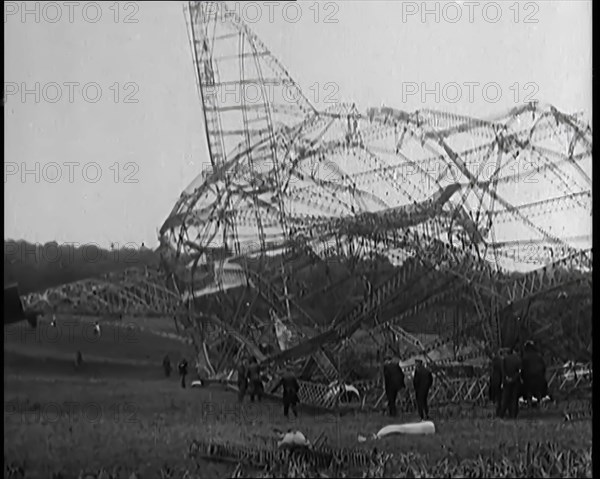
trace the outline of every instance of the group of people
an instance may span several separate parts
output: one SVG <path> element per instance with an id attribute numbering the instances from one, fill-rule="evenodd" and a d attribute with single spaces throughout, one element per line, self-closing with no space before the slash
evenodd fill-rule
<path id="1" fill-rule="evenodd" d="M 188 373 L 188 363 L 185 357 L 182 357 L 177 366 L 180 377 L 180 383 L 182 388 L 186 388 L 186 377 Z M 170 377 L 171 371 L 172 371 L 172 367 L 170 358 L 167 353 L 163 359 L 163 364 L 162 362 L 164 372 L 166 377 Z"/>
<path id="2" fill-rule="evenodd" d="M 264 393 L 264 387 L 262 371 L 255 357 L 242 359 L 237 370 L 238 402 L 242 403 L 247 393 L 252 403 L 256 399 L 260 402 Z M 397 359 L 387 356 L 383 368 L 384 382 L 390 416 L 395 417 L 397 413 L 396 403 L 398 394 L 405 386 L 405 377 Z M 273 393 L 283 387 L 282 400 L 284 417 L 289 418 L 290 408 L 296 418 L 298 417 L 299 391 L 299 383 L 292 369 L 287 366 L 278 383 L 274 388 Z M 417 360 L 413 381 L 415 391 L 418 413 L 422 420 L 430 418 L 427 402 L 428 393 L 433 383 L 433 377 L 431 371 L 425 367 L 421 360 Z M 185 389 L 188 364 L 186 359 L 182 358 L 177 365 L 181 381 L 181 387 Z M 166 378 L 170 376 L 172 368 L 170 357 L 166 355 L 163 360 L 163 367 Z"/>
<path id="3" fill-rule="evenodd" d="M 519 399 L 524 398 L 532 407 L 536 407 L 544 398 L 548 399 L 548 384 L 546 378 L 546 366 L 542 355 L 533 342 L 529 340 L 524 343 L 522 347 L 501 348 L 492 360 L 489 389 L 489 398 L 496 404 L 496 417 L 501 418 L 508 417 L 513 419 L 517 417 L 519 408 Z M 384 382 L 390 416 L 397 416 L 396 402 L 398 394 L 405 386 L 405 376 L 399 364 L 399 359 L 388 355 L 385 360 L 383 368 Z M 431 371 L 424 365 L 422 360 L 416 359 L 413 381 L 414 390 L 418 413 L 422 421 L 429 418 L 429 412 L 427 403 L 429 392 L 433 383 L 433 376 Z"/>
<path id="4" fill-rule="evenodd" d="M 388 355 L 385 359 L 383 367 L 384 386 L 388 405 L 388 409 L 390 416 L 395 417 L 397 413 L 396 405 L 398 394 L 405 386 L 405 375 L 399 363 L 399 358 Z M 430 418 L 427 400 L 430 389 L 433 383 L 433 376 L 431 371 L 424 365 L 422 360 L 417 359 L 415 365 L 415 371 L 413 377 L 413 383 L 418 413 L 422 421 Z"/>
<path id="5" fill-rule="evenodd" d="M 255 357 L 249 359 L 244 358 L 239 365 L 237 370 L 238 376 L 237 380 L 238 384 L 238 401 L 243 402 L 244 397 L 248 391 L 250 397 L 250 401 L 254 402 L 255 397 L 260 401 L 264 392 L 263 378 L 260 367 Z M 282 399 L 283 405 L 283 412 L 285 417 L 289 418 L 289 410 L 291 409 L 295 417 L 298 417 L 297 406 L 299 402 L 298 391 L 299 393 L 299 384 L 293 372 L 290 368 L 286 368 L 285 372 L 273 390 L 273 393 L 282 387 L 283 389 Z"/>
<path id="6" fill-rule="evenodd" d="M 545 365 L 541 356 L 529 340 L 525 345 L 521 354 L 514 349 L 501 349 L 492 362 L 492 373 L 490 379 L 490 399 L 496 402 L 496 416 L 502 416 L 517 417 L 519 397 L 544 397 L 547 393 L 547 383 L 545 379 Z M 242 359 L 237 370 L 238 401 L 242 403 L 247 393 L 253 403 L 257 398 L 260 403 L 264 393 L 264 380 L 260 365 L 254 357 Z M 405 376 L 398 358 L 388 354 L 383 362 L 383 376 L 388 412 L 391 417 L 397 416 L 397 395 L 406 387 Z M 412 380 L 418 413 L 421 420 L 429 420 L 428 396 L 433 384 L 433 375 L 430 369 L 426 367 L 421 359 L 417 359 Z M 273 391 L 283 388 L 282 400 L 284 416 L 288 419 L 290 408 L 296 418 L 298 414 L 297 407 L 299 403 L 299 383 L 291 368 L 287 367 Z M 181 381 L 181 387 L 185 389 L 188 366 L 186 358 L 181 358 L 177 366 Z M 164 375 L 169 377 L 172 369 L 170 357 L 166 355 L 163 360 Z"/>
<path id="7" fill-rule="evenodd" d="M 260 366 L 254 357 L 249 360 L 243 359 L 238 367 L 238 401 L 242 402 L 247 391 L 253 403 L 255 395 L 260 402 L 264 389 Z M 398 394 L 405 386 L 405 377 L 397 359 L 387 356 L 383 368 L 384 382 L 390 416 L 395 417 L 397 413 L 396 403 Z M 422 360 L 417 360 L 415 372 L 413 378 L 417 407 L 419 415 L 422 420 L 429 419 L 429 411 L 427 401 L 429 391 L 433 383 L 433 376 L 430 370 L 423 364 Z M 286 367 L 282 376 L 272 391 L 274 392 L 283 387 L 282 400 L 284 417 L 289 418 L 290 408 L 296 418 L 298 416 L 297 406 L 299 403 L 299 383 L 291 368 Z"/>
<path id="8" fill-rule="evenodd" d="M 262 374 L 260 366 L 255 358 L 253 356 L 248 360 L 247 358 L 243 358 L 239 365 L 237 370 L 238 394 L 238 401 L 242 402 L 245 395 L 248 393 L 251 401 L 253 403 L 256 397 L 260 402 L 264 391 L 264 387 L 262 379 Z"/>
<path id="9" fill-rule="evenodd" d="M 519 398 L 522 397 L 534 407 L 538 405 L 537 401 L 533 403 L 532 398 L 540 400 L 548 396 L 548 384 L 546 378 L 546 366 L 542 355 L 538 350 L 533 341 L 529 340 L 524 343 L 521 353 L 516 347 L 508 348 L 501 348 L 493 359 L 491 365 L 491 369 L 489 390 L 490 400 L 496 403 L 496 417 L 503 418 L 507 416 L 513 419 L 517 417 L 519 408 Z"/>

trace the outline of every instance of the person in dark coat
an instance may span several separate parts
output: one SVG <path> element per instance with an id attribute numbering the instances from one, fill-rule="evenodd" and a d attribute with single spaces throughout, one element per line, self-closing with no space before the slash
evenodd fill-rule
<path id="1" fill-rule="evenodd" d="M 75 362 L 75 368 L 78 369 L 80 368 L 83 363 L 82 353 L 79 349 L 76 353 Z"/>
<path id="2" fill-rule="evenodd" d="M 188 364 L 186 359 L 182 358 L 178 364 L 178 369 L 181 380 L 181 386 L 182 388 L 186 388 L 186 379 Z"/>
<path id="3" fill-rule="evenodd" d="M 246 358 L 243 358 L 241 362 L 238 366 L 237 372 L 238 374 L 237 380 L 238 390 L 238 402 L 242 402 L 247 390 L 248 386 L 248 375 L 247 377 L 248 369 L 248 362 Z"/>
<path id="4" fill-rule="evenodd" d="M 288 367 L 282 377 L 273 390 L 273 393 L 281 387 L 283 387 L 283 393 L 282 397 L 284 413 L 285 418 L 289 418 L 289 413 L 290 405 L 295 417 L 298 417 L 297 409 L 297 405 L 299 401 L 298 395 L 299 389 L 299 384 L 293 372 Z"/>
<path id="5" fill-rule="evenodd" d="M 397 358 L 393 359 L 391 355 L 387 355 L 383 367 L 384 384 L 388 405 L 388 409 L 390 416 L 395 417 L 397 413 L 396 405 L 397 395 L 405 386 L 405 376 L 399 364 L 399 360 Z"/>
<path id="6" fill-rule="evenodd" d="M 163 359 L 162 365 L 164 370 L 165 375 L 166 377 L 170 377 L 170 375 L 172 368 L 170 359 L 167 353 Z"/>
<path id="7" fill-rule="evenodd" d="M 546 366 L 543 358 L 532 341 L 528 341 L 524 344 L 522 356 L 522 370 L 521 375 L 522 381 L 521 396 L 527 401 L 530 406 L 537 407 L 540 402 L 548 393 L 548 384 L 546 378 Z M 536 398 L 537 402 L 532 402 L 532 397 Z"/>
<path id="8" fill-rule="evenodd" d="M 248 367 L 247 375 L 248 383 L 248 393 L 249 393 L 251 402 L 254 402 L 254 398 L 257 397 L 259 401 L 261 401 L 263 390 L 263 386 L 261 376 L 260 366 L 257 362 L 256 358 L 252 357 L 250 360 L 250 364 Z"/>
<path id="9" fill-rule="evenodd" d="M 501 406 L 500 417 L 504 417 L 505 413 L 508 412 L 510 418 L 516 418 L 518 414 L 518 400 L 520 395 L 521 383 L 521 374 L 522 362 L 521 358 L 514 349 L 502 359 L 502 402 Z"/>
<path id="10" fill-rule="evenodd" d="M 365 301 L 369 300 L 372 294 L 373 288 L 371 283 L 368 279 L 366 275 L 362 276 L 364 295 L 363 300 Z"/>
<path id="11" fill-rule="evenodd" d="M 433 383 L 433 376 L 430 370 L 424 366 L 423 361 L 419 359 L 416 360 L 416 366 L 413 381 L 418 412 L 421 420 L 429 419 L 427 399 L 429 391 Z"/>
<path id="12" fill-rule="evenodd" d="M 496 417 L 500 418 L 502 413 L 502 396 L 503 366 L 504 357 L 511 351 L 501 347 L 493 358 L 491 364 L 489 387 L 489 399 L 496 405 Z"/>

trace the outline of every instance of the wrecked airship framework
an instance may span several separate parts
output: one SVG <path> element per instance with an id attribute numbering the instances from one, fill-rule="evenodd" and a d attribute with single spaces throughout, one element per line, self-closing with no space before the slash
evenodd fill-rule
<path id="1" fill-rule="evenodd" d="M 592 131 L 580 116 L 562 113 L 553 107 L 530 102 L 494 119 L 483 120 L 426 109 L 409 113 L 389 107 L 371 108 L 361 114 L 354 105 L 337 103 L 322 111 L 317 110 L 279 62 L 245 23 L 221 2 L 191 2 L 185 8 L 197 85 L 203 106 L 210 164 L 183 192 L 160 231 L 161 271 L 129 272 L 65 286 L 45 293 L 45 298 L 78 297 L 93 310 L 131 315 L 158 314 L 175 316 L 192 336 L 202 368 L 210 377 L 230 377 L 240 356 L 251 354 L 273 371 L 284 363 L 294 365 L 301 377 L 301 402 L 329 408 L 337 404 L 330 385 L 352 382 L 360 392 L 363 405 L 377 406 L 382 392 L 376 372 L 358 374 L 351 364 L 366 363 L 370 353 L 395 351 L 408 373 L 417 357 L 427 360 L 437 377 L 431 403 L 486 402 L 486 374 L 451 374 L 449 366 L 467 365 L 480 369 L 497 347 L 532 338 L 556 365 L 575 358 L 581 363 L 591 362 L 592 251 L 579 246 L 592 238 L 569 231 L 578 220 L 591 224 L 591 183 Z M 592 375 L 581 375 L 574 381 L 558 367 L 550 372 L 550 388 L 566 392 L 588 388 Z"/>

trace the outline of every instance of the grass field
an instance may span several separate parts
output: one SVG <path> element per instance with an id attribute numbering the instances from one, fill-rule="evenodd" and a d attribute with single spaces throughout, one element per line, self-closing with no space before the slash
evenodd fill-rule
<path id="1" fill-rule="evenodd" d="M 167 352 L 175 362 L 184 353 L 191 360 L 191 347 L 180 341 L 162 338 L 141 328 L 128 336 L 115 332 L 121 328 L 114 325 L 103 325 L 103 336 L 97 341 L 90 340 L 84 322 L 67 334 L 68 329 L 59 322 L 59 336 L 25 334 L 28 325 L 5 326 L 4 371 L 5 410 L 4 415 L 4 462 L 24 464 L 28 477 L 48 478 L 60 470 L 66 477 L 77 477 L 81 470 L 111 469 L 119 464 L 125 478 L 135 469 L 144 477 L 161 477 L 157 471 L 166 464 L 180 471 L 175 477 L 182 477 L 183 470 L 196 470 L 196 464 L 185 458 L 190 440 L 212 438 L 243 444 L 255 445 L 272 441 L 274 429 L 298 428 L 311 440 L 325 432 L 329 445 L 371 447 L 357 444 L 357 434 L 373 433 L 391 421 L 382 415 L 352 414 L 338 419 L 330 414 L 314 415 L 302 410 L 298 420 L 285 421 L 279 403 L 266 401 L 259 405 L 244 404 L 239 407 L 235 394 L 216 385 L 197 389 L 180 389 L 176 375 L 165 379 L 161 367 L 162 358 Z M 433 436 L 409 437 L 396 436 L 379 441 L 376 446 L 395 453 L 413 452 L 424 455 L 431 462 L 450 457 L 470 458 L 495 456 L 524 449 L 527 442 L 553 441 L 571 448 L 591 448 L 592 432 L 591 420 L 564 424 L 559 418 L 525 417 L 515 422 L 489 419 L 444 420 L 431 411 L 438 432 Z M 235 465 L 201 463 L 202 477 L 227 477 Z M 74 354 L 80 349 L 86 365 L 76 372 L 73 364 Z M 143 326 L 169 331 L 167 323 L 156 324 L 149 322 Z M 416 412 L 398 418 L 398 422 L 416 420 Z"/>

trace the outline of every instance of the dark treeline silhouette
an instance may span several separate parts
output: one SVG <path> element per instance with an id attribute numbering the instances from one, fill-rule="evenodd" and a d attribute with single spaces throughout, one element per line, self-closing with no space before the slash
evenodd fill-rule
<path id="1" fill-rule="evenodd" d="M 33 244 L 23 240 L 9 240 L 4 241 L 4 284 L 18 283 L 20 294 L 26 294 L 89 278 L 99 277 L 112 272 L 116 272 L 131 268 L 150 266 L 157 266 L 159 262 L 158 255 L 153 251 L 144 247 L 134 248 L 122 248 L 110 250 L 101 248 L 91 243 L 87 245 L 75 246 L 71 244 L 59 244 L 55 242 L 50 242 L 43 244 Z"/>

